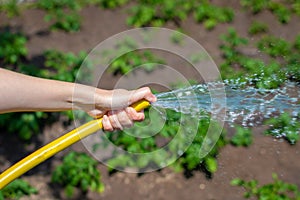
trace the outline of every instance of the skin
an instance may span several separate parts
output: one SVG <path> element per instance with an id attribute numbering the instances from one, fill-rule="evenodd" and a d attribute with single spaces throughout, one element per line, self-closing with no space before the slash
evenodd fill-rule
<path id="1" fill-rule="evenodd" d="M 135 121 L 140 121 L 144 120 L 144 115 L 143 111 L 139 112 L 135 111 L 130 105 L 140 100 L 144 99 L 150 102 L 156 101 L 156 97 L 153 95 L 148 87 L 144 87 L 139 89 L 130 91 L 121 89 L 109 90 L 105 90 L 75 83 L 46 79 L 25 75 L 0 68 L 0 113 L 31 111 L 46 111 L 55 112 L 75 109 L 84 111 L 95 118 L 103 117 L 103 128 L 108 131 L 119 130 L 132 126 Z"/>

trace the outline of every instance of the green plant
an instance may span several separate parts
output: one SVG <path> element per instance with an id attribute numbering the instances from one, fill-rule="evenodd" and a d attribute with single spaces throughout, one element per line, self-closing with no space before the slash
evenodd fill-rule
<path id="1" fill-rule="evenodd" d="M 300 34 L 298 34 L 295 39 L 294 45 L 295 49 L 298 49 L 296 50 L 300 51 Z"/>
<path id="2" fill-rule="evenodd" d="M 47 21 L 49 21 L 53 20 L 54 22 L 51 26 L 52 29 L 60 29 L 69 32 L 74 32 L 79 30 L 80 29 L 80 25 L 81 19 L 79 14 L 78 13 L 82 6 L 79 1 L 67 0 L 39 0 L 37 3 L 38 8 L 45 10 L 47 14 L 44 19 Z"/>
<path id="3" fill-rule="evenodd" d="M 299 52 L 298 46 L 299 40 L 297 36 L 293 44 L 283 39 L 270 35 L 264 36 L 257 44 L 257 48 L 271 57 L 268 62 L 263 60 L 244 55 L 239 51 L 240 45 L 246 45 L 248 40 L 245 38 L 241 38 L 234 29 L 229 29 L 227 34 L 220 35 L 223 43 L 220 47 L 225 60 L 221 65 L 221 69 L 222 77 L 226 79 L 239 79 L 240 82 L 244 82 L 244 84 L 253 86 L 257 88 L 272 89 L 282 86 L 287 80 L 294 81 L 300 81 L 299 65 L 300 61 L 298 56 Z M 245 80 L 245 74 L 249 77 Z"/>
<path id="4" fill-rule="evenodd" d="M 131 8 L 129 12 L 130 12 L 131 16 L 127 18 L 127 23 L 132 26 L 138 27 L 149 26 L 161 26 L 168 22 L 174 22 L 178 26 L 180 26 L 180 22 L 186 19 L 189 14 L 193 12 L 195 20 L 199 22 L 203 22 L 205 27 L 208 29 L 212 29 L 219 23 L 231 22 L 234 17 L 234 13 L 232 9 L 227 7 L 225 8 L 217 6 L 212 4 L 206 0 L 197 1 L 193 0 L 177 0 L 173 1 L 165 0 L 155 0 L 151 1 L 143 0 L 139 0 L 136 5 Z"/>
<path id="5" fill-rule="evenodd" d="M 222 133 L 220 137 L 216 135 L 214 136 L 220 138 L 209 138 L 212 140 L 216 139 L 217 141 L 215 145 L 205 157 L 201 158 L 199 157 L 200 153 L 201 146 L 203 145 L 204 138 L 206 134 L 209 127 L 210 126 L 212 126 L 215 130 L 219 125 L 215 122 L 209 120 L 211 119 L 207 118 L 205 118 L 199 121 L 199 128 L 197 133 L 192 143 L 191 144 L 181 157 L 174 163 L 173 164 L 173 169 L 175 166 L 175 170 L 180 171 L 184 169 L 191 171 L 196 169 L 199 167 L 206 170 L 208 174 L 209 175 L 210 175 L 216 172 L 218 168 L 217 157 L 218 154 L 221 147 L 225 146 L 227 142 L 224 136 L 224 132 Z"/>
<path id="6" fill-rule="evenodd" d="M 1 12 L 5 12 L 7 16 L 11 18 L 12 17 L 17 16 L 21 13 L 20 12 L 18 4 L 18 0 L 10 0 L 2 2 L 0 0 L 0 10 Z"/>
<path id="7" fill-rule="evenodd" d="M 159 58 L 153 54 L 150 50 L 135 50 L 139 48 L 138 47 L 136 41 L 129 37 L 128 37 L 116 44 L 115 49 L 109 49 L 102 52 L 102 59 L 103 59 L 107 60 L 104 62 L 110 63 L 108 70 L 109 71 L 115 74 L 126 74 L 132 70 L 137 67 L 140 67 L 146 71 L 149 72 L 153 71 L 158 65 L 159 64 L 163 64 L 165 63 L 163 59 Z M 120 56 L 116 58 L 116 55 L 120 55 Z"/>
<path id="8" fill-rule="evenodd" d="M 276 36 L 267 35 L 269 36 L 264 36 L 258 43 L 257 45 L 258 49 L 264 52 L 273 57 L 284 56 L 291 54 L 291 44 L 287 41 L 281 38 L 275 37 Z"/>
<path id="9" fill-rule="evenodd" d="M 251 145 L 253 141 L 252 134 L 250 129 L 238 126 L 236 128 L 236 132 L 234 136 L 232 137 L 230 141 L 233 145 L 238 146 L 246 146 L 246 147 Z"/>
<path id="10" fill-rule="evenodd" d="M 289 80 L 294 81 L 300 83 L 300 69 L 299 71 L 300 65 L 300 59 L 297 52 L 287 57 L 289 58 L 285 59 L 287 60 L 286 71 L 286 75 Z"/>
<path id="11" fill-rule="evenodd" d="M 271 11 L 277 18 L 279 22 L 284 23 L 288 23 L 291 17 L 291 12 L 293 11 L 296 13 L 298 13 L 299 2 L 297 0 L 285 1 L 279 2 L 275 0 L 241 0 L 240 2 L 242 6 L 247 7 L 245 8 L 250 8 L 253 13 L 258 13 L 262 11 L 267 9 Z M 290 3 L 292 3 L 292 10 L 290 4 Z"/>
<path id="12" fill-rule="evenodd" d="M 108 161 L 109 166 L 113 169 L 117 168 L 121 169 L 126 166 L 133 167 L 145 168 L 150 165 L 159 167 L 165 163 L 173 163 L 172 168 L 176 171 L 186 170 L 191 171 L 200 167 L 210 173 L 214 173 L 217 169 L 217 162 L 216 157 L 220 148 L 225 145 L 225 137 L 217 135 L 218 138 L 210 138 L 218 140 L 216 144 L 210 152 L 203 158 L 199 157 L 200 149 L 209 126 L 211 125 L 213 128 L 217 128 L 218 124 L 211 122 L 209 117 L 203 117 L 199 122 L 199 127 L 196 134 L 195 138 L 189 138 L 193 140 L 186 150 L 183 143 L 187 142 L 186 134 L 192 135 L 195 133 L 190 133 L 195 125 L 191 117 L 171 110 L 166 110 L 166 120 L 164 124 L 160 112 L 154 112 L 150 118 L 148 111 L 145 111 L 146 117 L 144 122 L 135 124 L 133 128 L 129 130 L 130 134 L 126 132 L 110 132 L 106 134 L 106 137 L 117 146 L 129 152 L 136 153 L 144 153 L 145 156 L 138 159 L 125 155 L 112 157 Z M 168 148 L 162 148 L 159 141 L 164 141 L 168 144 Z M 153 152 L 157 152 L 158 148 L 160 153 L 159 155 L 154 153 L 149 156 L 146 153 Z M 150 134 L 158 131 L 158 133 L 151 137 L 144 137 Z M 151 124 L 156 124 L 149 127 L 145 126 L 150 123 L 150 119 L 152 119 Z M 178 155 L 174 154 L 170 155 L 169 151 L 178 153 Z M 177 155 L 181 156 L 176 160 Z M 176 136 L 176 139 L 172 139 Z"/>
<path id="13" fill-rule="evenodd" d="M 300 124 L 299 120 L 300 116 L 296 117 L 291 117 L 290 114 L 286 113 L 284 113 L 279 116 L 280 117 L 272 118 L 266 121 L 266 124 L 270 125 L 270 127 L 269 129 L 265 131 L 265 134 L 274 136 L 279 137 L 284 137 L 290 144 L 294 144 L 300 139 L 299 134 L 300 128 Z"/>
<path id="14" fill-rule="evenodd" d="M 99 4 L 101 7 L 106 8 L 112 9 L 125 5 L 127 2 L 128 4 L 128 0 L 94 0 L 94 3 Z"/>
<path id="15" fill-rule="evenodd" d="M 278 88 L 285 83 L 286 79 L 286 75 L 285 70 L 281 70 L 281 65 L 277 62 L 274 61 L 267 65 L 263 65 L 255 70 L 253 70 L 251 75 L 250 75 L 252 82 L 251 84 L 257 88 L 266 89 L 273 89 Z"/>
<path id="16" fill-rule="evenodd" d="M 3 200 L 8 198 L 11 199 L 18 199 L 24 196 L 38 193 L 38 190 L 30 185 L 25 181 L 21 179 L 16 179 L 1 190 L 0 191 L 0 200 Z"/>
<path id="17" fill-rule="evenodd" d="M 210 30 L 214 28 L 218 23 L 223 23 L 230 22 L 232 21 L 234 17 L 234 13 L 232 9 L 227 7 L 226 8 L 222 7 L 219 7 L 212 4 L 207 1 L 201 1 L 200 5 L 197 7 L 194 13 L 194 18 L 199 22 L 203 22 L 206 29 Z"/>
<path id="18" fill-rule="evenodd" d="M 72 82 L 74 82 L 78 71 L 87 55 L 86 52 L 82 51 L 77 54 L 79 55 L 76 55 L 70 52 L 69 53 L 65 53 L 55 50 L 48 50 L 44 52 L 45 61 L 44 66 L 45 64 L 45 68 L 40 71 L 39 74 L 40 77 L 48 78 L 65 81 Z"/>
<path id="19" fill-rule="evenodd" d="M 114 73 L 115 74 L 121 73 L 122 74 L 126 74 L 136 67 L 142 67 L 145 71 L 150 72 L 154 70 L 158 65 L 159 64 L 163 64 L 164 62 L 163 60 L 158 58 L 155 56 L 149 51 L 133 51 L 121 56 L 112 62 L 108 70 Z"/>
<path id="20" fill-rule="evenodd" d="M 84 193 L 89 190 L 96 191 L 100 193 L 104 191 L 104 185 L 101 181 L 100 173 L 97 168 L 97 161 L 93 159 L 85 153 L 71 152 L 65 156 L 62 164 L 55 169 L 52 175 L 52 182 L 57 183 L 61 185 L 65 188 L 66 195 L 70 198 L 73 194 L 75 186 L 76 187 L 81 189 Z"/>
<path id="21" fill-rule="evenodd" d="M 286 71 L 287 78 L 291 80 L 296 82 L 300 82 L 300 69 L 299 71 L 300 65 L 300 59 L 298 55 L 299 55 L 300 51 L 300 35 L 297 35 L 293 44 L 291 45 L 293 46 L 292 53 L 285 57 L 286 65 L 287 70 Z"/>
<path id="22" fill-rule="evenodd" d="M 267 8 L 269 3 L 272 0 L 240 0 L 240 4 L 245 7 L 248 8 L 250 8 L 253 13 L 258 13 L 263 10 Z"/>
<path id="23" fill-rule="evenodd" d="M 243 60 L 244 56 L 237 50 L 239 46 L 248 44 L 248 39 L 239 36 L 237 32 L 234 28 L 229 28 L 226 34 L 221 34 L 220 38 L 224 44 L 220 45 L 220 49 L 222 52 L 223 56 L 225 60 L 221 65 L 221 69 L 222 77 L 223 78 L 227 79 L 236 77 L 238 75 L 233 68 L 233 66 L 239 66 L 240 68 L 240 61 Z"/>
<path id="24" fill-rule="evenodd" d="M 180 21 L 184 20 L 187 16 L 190 11 L 194 8 L 195 1 L 193 0 L 186 1 L 182 0 L 169 1 L 167 0 L 155 0 L 151 1 L 145 0 L 139 0 L 137 4 L 132 7 L 129 11 L 130 15 L 127 19 L 127 24 L 132 26 L 139 27 L 150 25 L 153 26 L 163 26 L 166 22 L 171 21 L 175 22 L 178 25 Z M 180 7 L 176 5 L 181 5 Z"/>
<path id="25" fill-rule="evenodd" d="M 259 34 L 260 33 L 264 33 L 268 31 L 268 27 L 267 24 L 261 22 L 255 21 L 253 21 L 248 30 L 248 33 L 251 35 Z"/>
<path id="26" fill-rule="evenodd" d="M 32 136 L 40 132 L 40 131 L 44 124 L 47 118 L 48 124 L 51 120 L 51 118 L 48 113 L 40 112 L 36 112 L 34 113 L 9 113 L 0 115 L 0 127 L 4 130 L 5 130 L 10 133 L 18 134 L 18 136 L 21 140 L 28 141 L 32 138 Z"/>
<path id="27" fill-rule="evenodd" d="M 21 62 L 21 59 L 24 59 L 27 54 L 28 50 L 27 51 L 26 44 L 27 40 L 25 36 L 19 33 L 12 33 L 7 31 L 5 32 L 0 33 L 0 58 L 2 62 L 0 60 L 1 65 L 13 65 Z"/>
<path id="28" fill-rule="evenodd" d="M 252 180 L 248 181 L 248 182 L 238 178 L 234 179 L 231 181 L 231 185 L 235 186 L 239 186 L 243 187 L 246 191 L 243 196 L 248 199 L 249 198 L 254 197 L 259 200 L 299 200 L 300 198 L 300 192 L 298 188 L 295 184 L 287 183 L 279 179 L 277 175 L 273 173 L 272 178 L 273 176 L 273 182 L 262 186 L 258 186 L 258 181 L 256 180 Z"/>
<path id="29" fill-rule="evenodd" d="M 300 16 L 300 1 L 299 0 L 295 0 L 292 5 L 292 8 L 295 13 L 299 16 Z"/>
<path id="30" fill-rule="evenodd" d="M 183 45 L 184 39 L 184 37 L 183 30 L 179 29 L 177 31 L 172 33 L 170 37 L 170 39 L 174 44 Z"/>
<path id="31" fill-rule="evenodd" d="M 276 2 L 270 2 L 269 4 L 269 8 L 276 16 L 281 23 L 287 23 L 289 22 L 291 17 L 291 13 L 289 9 L 284 5 L 280 3 Z"/>

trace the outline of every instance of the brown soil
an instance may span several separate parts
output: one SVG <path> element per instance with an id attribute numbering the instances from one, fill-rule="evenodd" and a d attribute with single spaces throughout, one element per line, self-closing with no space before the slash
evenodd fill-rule
<path id="1" fill-rule="evenodd" d="M 105 191 L 101 194 L 90 192 L 85 197 L 77 195 L 75 199 L 147 199 L 151 200 L 168 199 L 198 199 L 217 200 L 226 199 L 235 200 L 242 199 L 243 189 L 230 186 L 230 180 L 237 177 L 249 180 L 255 178 L 262 184 L 270 182 L 272 172 L 277 173 L 281 179 L 296 184 L 300 187 L 300 176 L 298 172 L 300 168 L 299 155 L 299 144 L 292 146 L 282 140 L 278 140 L 271 137 L 262 136 L 263 127 L 257 127 L 252 131 L 255 137 L 254 144 L 247 148 L 238 148 L 228 145 L 222 149 L 218 157 L 218 170 L 211 179 L 207 178 L 203 172 L 195 172 L 190 178 L 186 178 L 182 173 L 175 173 L 167 168 L 157 172 L 147 173 L 141 176 L 133 174 L 118 172 L 112 175 L 108 174 L 107 169 L 104 165 L 98 164 L 102 174 L 102 179 L 105 185 Z M 104 10 L 94 7 L 88 7 L 81 11 L 83 19 L 81 32 L 68 34 L 61 32 L 48 32 L 48 24 L 43 21 L 43 11 L 31 10 L 24 11 L 20 17 L 9 19 L 0 13 L 0 29 L 6 26 L 14 30 L 22 30 L 28 37 L 29 60 L 39 56 L 44 50 L 55 49 L 77 53 L 81 50 L 91 50 L 100 42 L 113 35 L 128 29 L 125 22 L 126 15 L 126 9 Z M 298 19 L 294 16 L 289 24 L 283 26 L 278 23 L 274 16 L 267 12 L 263 12 L 257 15 L 253 15 L 243 11 L 236 1 L 219 1 L 213 1 L 220 5 L 224 4 L 234 7 L 236 11 L 235 21 L 231 24 L 221 24 L 211 31 L 204 30 L 203 25 L 195 23 L 191 18 L 182 23 L 182 27 L 186 34 L 198 41 L 209 53 L 218 65 L 222 60 L 219 49 L 220 42 L 219 35 L 226 32 L 228 26 L 234 26 L 242 36 L 246 36 L 249 25 L 253 19 L 259 20 L 268 24 L 271 33 L 292 41 L 300 30 Z M 35 144 L 24 147 L 16 138 L 6 137 L 4 133 L 0 134 L 0 167 L 1 171 L 40 146 L 49 142 L 67 131 L 59 122 L 49 127 L 36 140 Z M 23 178 L 28 181 L 39 190 L 39 194 L 21 199 L 63 199 L 64 195 L 61 189 L 50 184 L 50 170 L 60 163 L 63 155 L 70 150 L 86 151 L 82 144 L 78 143 L 27 173 Z M 113 83 L 118 77 L 107 74 L 102 84 L 102 88 L 111 88 Z M 242 50 L 252 55 L 259 55 L 251 47 L 258 38 L 252 37 L 250 46 Z M 174 25 L 170 23 L 166 27 L 176 29 Z M 167 75 L 161 74 L 163 80 Z"/>

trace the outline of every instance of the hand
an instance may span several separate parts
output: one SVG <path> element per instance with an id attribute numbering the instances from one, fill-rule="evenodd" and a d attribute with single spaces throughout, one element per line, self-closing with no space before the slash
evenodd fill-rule
<path id="1" fill-rule="evenodd" d="M 106 91 L 103 97 L 103 90 L 99 91 L 99 95 L 95 97 L 96 105 L 95 109 L 88 111 L 90 115 L 96 118 L 103 117 L 103 121 L 102 122 L 104 130 L 110 131 L 117 130 L 122 130 L 125 128 L 131 127 L 135 121 L 140 121 L 144 120 L 144 115 L 143 111 L 139 112 L 129 106 L 134 103 L 144 99 L 150 102 L 156 101 L 156 97 L 152 93 L 148 87 L 144 87 L 139 89 L 130 91 L 121 89 L 118 89 L 110 91 Z"/>

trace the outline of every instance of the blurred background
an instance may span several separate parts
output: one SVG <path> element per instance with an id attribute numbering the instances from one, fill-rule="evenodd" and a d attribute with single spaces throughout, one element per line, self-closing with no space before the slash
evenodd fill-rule
<path id="1" fill-rule="evenodd" d="M 254 81 L 251 86 L 261 89 L 275 89 L 284 87 L 287 82 L 295 83 L 294 91 L 299 92 L 300 72 L 300 0 L 172 0 L 42 0 L 34 1 L 0 0 L 0 67 L 39 77 L 75 82 L 76 74 L 87 55 L 99 43 L 114 35 L 132 28 L 141 27 L 163 27 L 178 31 L 178 34 L 170 35 L 170 41 L 179 47 L 185 43 L 180 32 L 192 38 L 202 45 L 217 65 L 221 74 L 219 80 L 232 79 L 246 82 L 245 77 L 251 77 Z M 279 113 L 271 118 L 253 127 L 244 127 L 238 123 L 232 126 L 226 124 L 218 141 L 210 153 L 204 158 L 199 158 L 199 150 L 210 122 L 209 118 L 200 119 L 198 132 L 192 144 L 180 158 L 170 166 L 154 172 L 134 174 L 117 171 L 100 163 L 89 154 L 82 143 L 77 143 L 31 170 L 1 191 L 0 199 L 150 199 L 205 199 L 209 200 L 222 199 L 236 200 L 249 198 L 254 199 L 300 199 L 299 148 L 300 116 L 293 116 L 288 113 Z M 74 128 L 74 117 L 72 112 L 53 113 L 38 112 L 34 113 L 12 113 L 0 115 L 0 172 L 35 150 Z M 202 77 L 197 75 L 192 67 L 183 60 L 166 52 L 146 49 L 131 52 L 111 61 L 99 84 L 101 88 L 112 89 L 122 76 L 130 72 L 136 67 L 145 65 L 139 78 L 148 77 L 163 81 L 163 85 L 150 85 L 154 92 L 160 92 L 185 87 L 186 83 L 169 76 L 167 71 L 162 70 L 159 65 L 164 64 L 172 67 L 184 75 L 191 84 L 203 83 Z M 176 134 L 180 125 L 179 118 L 184 115 L 171 110 L 166 110 L 167 120 L 159 133 L 152 137 L 139 139 L 122 132 L 105 133 L 113 143 L 130 152 L 144 153 L 153 151 L 167 144 Z M 108 162 L 113 166 L 122 168 L 132 161 L 126 157 L 114 157 Z M 137 44 L 132 37 L 120 41 L 115 50 L 132 48 Z M 143 167 L 150 163 L 157 165 L 162 160 L 139 160 L 139 166 Z M 146 121 L 131 129 L 136 135 L 141 134 L 138 127 L 150 123 Z M 191 58 L 194 63 L 203 59 L 203 55 L 195 53 Z M 103 57 L 111 59 L 112 52 L 105 51 Z M 150 111 L 144 111 L 148 117 Z"/>

